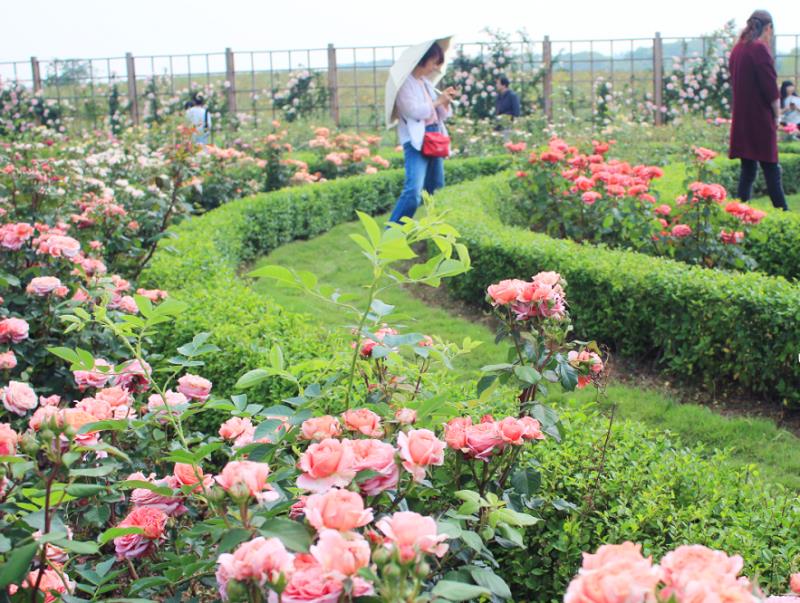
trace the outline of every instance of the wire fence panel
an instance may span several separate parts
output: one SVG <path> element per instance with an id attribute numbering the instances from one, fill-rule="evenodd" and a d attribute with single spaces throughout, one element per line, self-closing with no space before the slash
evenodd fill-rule
<path id="1" fill-rule="evenodd" d="M 383 126 L 384 86 L 389 68 L 407 46 L 368 46 L 334 47 L 323 48 L 243 51 L 227 49 L 223 52 L 41 60 L 34 57 L 27 61 L 0 61 L 0 81 L 13 82 L 30 90 L 38 90 L 44 99 L 62 103 L 68 115 L 88 126 L 99 127 L 108 115 L 112 96 L 121 101 L 129 119 L 135 123 L 157 118 L 163 113 L 180 111 L 196 90 L 217 91 L 219 105 L 236 114 L 240 122 L 259 123 L 266 119 L 292 117 L 292 105 L 301 105 L 294 89 L 318 92 L 317 115 L 328 115 L 340 128 L 377 129 Z M 685 70 L 712 51 L 719 37 L 659 37 L 650 38 L 572 40 L 510 41 L 511 59 L 507 65 L 512 77 L 512 88 L 529 84 L 524 101 L 526 109 L 582 119 L 593 119 L 607 111 L 610 103 L 631 118 L 648 119 L 660 124 L 659 105 L 676 70 Z M 800 80 L 800 34 L 776 35 L 774 51 L 779 79 Z M 490 58 L 496 51 L 491 42 L 468 42 L 457 45 L 456 54 L 466 62 Z M 499 74 L 504 69 L 496 68 L 487 77 Z M 449 72 L 443 84 L 456 76 Z M 492 80 L 485 90 L 493 90 Z"/>

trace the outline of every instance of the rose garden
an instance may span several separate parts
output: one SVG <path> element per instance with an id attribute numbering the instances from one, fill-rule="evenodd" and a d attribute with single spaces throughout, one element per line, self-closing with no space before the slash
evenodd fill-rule
<path id="1" fill-rule="evenodd" d="M 4 601 L 268 601 L 274 603 L 372 601 L 758 602 L 800 590 L 800 442 L 776 424 L 800 408 L 800 218 L 768 208 L 762 185 L 753 204 L 734 198 L 739 164 L 725 158 L 728 127 L 726 70 L 718 57 L 674 70 L 665 98 L 666 126 L 642 124 L 647 102 L 629 112 L 608 89 L 591 122 L 544 120 L 535 110 L 499 131 L 477 84 L 508 53 L 500 41 L 489 62 L 456 61 L 454 69 L 466 92 L 451 128 L 454 154 L 445 164 L 447 186 L 429 198 L 411 221 L 385 228 L 386 217 L 403 185 L 402 158 L 391 133 L 338 130 L 320 116 L 310 74 L 299 74 L 278 98 L 276 120 L 250 127 L 218 108 L 221 130 L 215 145 L 197 145 L 179 110 L 181 98 L 152 107 L 152 120 L 134 127 L 116 106 L 98 130 L 71 122 L 60 105 L 7 82 L 0 93 L 0 597 Z M 686 397 L 712 401 L 682 423 L 659 418 L 657 385 L 667 379 Z M 779 147 L 791 209 L 800 209 L 800 147 L 788 129 Z M 741 401 L 724 418 L 715 400 Z M 755 429 L 744 401 L 767 418 Z M 711 437 L 725 424 L 725 441 Z"/>

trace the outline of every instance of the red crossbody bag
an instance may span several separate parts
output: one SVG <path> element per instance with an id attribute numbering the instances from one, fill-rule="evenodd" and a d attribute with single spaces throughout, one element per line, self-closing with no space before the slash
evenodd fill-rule
<path id="1" fill-rule="evenodd" d="M 450 146 L 450 137 L 440 132 L 425 132 L 421 151 L 424 156 L 429 157 L 441 157 L 443 158 L 449 156 Z"/>

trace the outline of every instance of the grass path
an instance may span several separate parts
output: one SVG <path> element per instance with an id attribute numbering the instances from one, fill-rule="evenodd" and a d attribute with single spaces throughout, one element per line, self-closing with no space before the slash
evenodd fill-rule
<path id="1" fill-rule="evenodd" d="M 608 402 L 617 404 L 619 416 L 678 434 L 686 445 L 733 449 L 732 463 L 755 466 L 766 479 L 800 491 L 800 439 L 766 419 L 724 417 L 703 406 L 680 403 L 655 390 L 638 388 L 613 382 L 608 389 Z M 277 264 L 291 268 L 312 271 L 320 278 L 320 282 L 336 286 L 343 292 L 366 296 L 359 286 L 370 278 L 370 269 L 360 251 L 350 240 L 349 235 L 361 231 L 358 224 L 350 223 L 335 227 L 328 233 L 309 241 L 297 241 L 282 247 L 260 261 L 258 265 Z M 493 343 L 493 334 L 486 326 L 449 313 L 441 308 L 427 305 L 406 290 L 394 288 L 381 297 L 382 301 L 396 306 L 409 319 L 401 321 L 414 331 L 438 335 L 447 340 L 460 343 L 466 336 L 484 343 L 455 367 L 464 373 L 464 379 L 476 379 L 476 371 L 479 367 L 500 361 L 505 353 Z M 260 280 L 253 286 L 289 310 L 308 314 L 332 329 L 349 324 L 348 316 L 304 296 L 300 292 L 275 287 L 266 280 Z M 578 392 L 568 396 L 588 401 L 594 396 L 589 392 Z"/>

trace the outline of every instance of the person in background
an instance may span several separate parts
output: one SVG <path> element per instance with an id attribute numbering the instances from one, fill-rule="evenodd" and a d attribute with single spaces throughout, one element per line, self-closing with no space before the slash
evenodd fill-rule
<path id="1" fill-rule="evenodd" d="M 430 194 L 444 186 L 444 162 L 442 157 L 429 157 L 422 154 L 422 148 L 425 132 L 440 132 L 447 135 L 444 121 L 453 114 L 450 104 L 457 94 L 457 90 L 451 87 L 438 94 L 428 77 L 440 69 L 445 58 L 443 49 L 435 42 L 423 56 L 398 91 L 396 102 L 396 108 L 399 116 L 398 131 L 399 141 L 403 148 L 405 168 L 405 184 L 388 222 L 400 224 L 403 217 L 413 217 L 420 203 L 423 189 Z"/>
<path id="2" fill-rule="evenodd" d="M 730 55 L 729 66 L 732 84 L 733 102 L 729 157 L 741 159 L 741 167 L 738 188 L 738 196 L 743 202 L 750 199 L 759 163 L 764 174 L 769 195 L 774 207 L 788 210 L 781 180 L 781 170 L 778 162 L 777 131 L 781 116 L 780 101 L 775 62 L 770 50 L 774 31 L 772 17 L 767 11 L 757 10 L 749 18 Z"/>
<path id="3" fill-rule="evenodd" d="M 211 117 L 208 110 L 205 106 L 205 100 L 202 94 L 198 92 L 193 97 L 185 114 L 188 121 L 195 130 L 192 138 L 195 143 L 202 145 L 208 144 L 210 138 L 212 122 Z"/>
<path id="4" fill-rule="evenodd" d="M 500 76 L 496 81 L 497 96 L 495 103 L 495 112 L 497 116 L 504 115 L 509 115 L 513 118 L 521 115 L 520 102 L 518 95 L 509 88 L 510 82 L 506 76 Z"/>
<path id="5" fill-rule="evenodd" d="M 793 124 L 797 125 L 800 124 L 800 97 L 797 96 L 795 86 L 792 81 L 787 80 L 782 83 L 780 90 L 781 124 L 786 125 Z"/>

